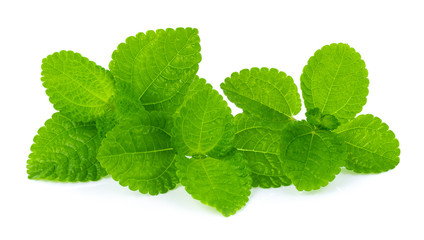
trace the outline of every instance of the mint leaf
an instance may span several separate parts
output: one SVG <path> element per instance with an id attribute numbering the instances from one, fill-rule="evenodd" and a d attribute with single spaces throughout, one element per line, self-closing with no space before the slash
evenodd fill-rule
<path id="1" fill-rule="evenodd" d="M 41 127 L 38 131 L 38 135 L 34 136 L 34 143 L 31 147 L 31 152 L 27 164 L 28 179 L 38 179 L 60 181 L 64 182 L 93 181 L 98 180 L 107 174 L 96 159 L 96 155 L 100 144 L 100 140 L 94 122 L 86 123 L 76 122 L 61 113 L 54 113 L 51 118 L 45 122 L 45 126 Z"/>
<path id="2" fill-rule="evenodd" d="M 42 79 L 43 85 L 46 89 L 46 94 L 49 96 L 50 102 L 54 104 L 54 108 L 69 116 L 72 120 L 88 122 L 95 120 L 111 108 L 111 101 L 114 94 L 113 78 L 110 72 L 90 61 L 86 58 L 77 53 L 70 51 L 61 51 L 48 56 L 42 62 Z"/>
<path id="3" fill-rule="evenodd" d="M 96 127 L 98 131 L 99 137 L 103 139 L 109 131 L 113 129 L 113 128 L 118 122 L 118 117 L 115 111 L 108 111 L 96 121 Z"/>
<path id="4" fill-rule="evenodd" d="M 333 130 L 337 128 L 340 124 L 337 118 L 332 115 L 328 114 L 323 115 L 319 109 L 317 108 L 313 108 L 315 109 L 308 110 L 305 114 L 309 123 L 317 127 L 318 128 L 328 130 Z"/>
<path id="5" fill-rule="evenodd" d="M 128 95 L 122 94 L 118 90 L 117 94 L 118 93 L 114 100 L 115 108 L 108 111 L 102 116 L 96 120 L 96 126 L 98 130 L 100 138 L 104 138 L 108 132 L 114 128 L 120 121 L 131 118 L 136 115 L 140 115 L 147 114 L 147 112 L 142 105 L 141 102 L 136 99 L 128 98 Z"/>
<path id="6" fill-rule="evenodd" d="M 273 68 L 272 69 L 264 68 L 253 68 L 249 70 L 247 69 L 232 74 L 230 78 L 226 78 L 224 83 L 220 85 L 229 100 L 242 109 L 257 117 L 275 121 L 276 120 L 283 120 L 290 119 L 300 111 L 301 107 L 300 97 L 292 78 L 284 73 Z"/>
<path id="7" fill-rule="evenodd" d="M 119 118 L 124 117 L 122 118 L 130 117 L 133 115 L 144 114 L 146 111 L 141 102 L 137 98 L 132 95 L 133 91 L 133 89 L 127 89 L 117 88 L 116 92 L 117 92 L 116 96 L 114 100 L 114 103 L 116 107 L 114 110 L 116 117 Z"/>
<path id="8" fill-rule="evenodd" d="M 221 95 L 203 80 L 197 86 L 195 91 L 187 98 L 182 106 L 174 116 L 174 127 L 172 131 L 173 135 L 172 141 L 176 149 L 179 154 L 191 156 L 198 155 L 222 156 L 232 149 L 232 143 L 234 136 L 233 116 L 231 114 L 231 110 L 223 99 Z"/>
<path id="9" fill-rule="evenodd" d="M 178 169 L 177 174 L 180 179 L 181 183 L 189 194 L 195 199 L 199 200 L 203 203 L 216 208 L 220 212 L 227 217 L 234 214 L 246 204 L 250 195 L 251 181 L 250 177 L 246 168 L 246 164 L 240 153 L 234 153 L 229 155 L 222 159 L 218 159 L 210 157 L 202 157 L 200 158 L 194 157 L 190 159 L 183 156 L 178 156 L 176 165 Z"/>
<path id="10" fill-rule="evenodd" d="M 319 127 L 321 124 L 322 113 L 321 112 L 318 108 L 314 108 L 312 109 L 307 111 L 305 114 L 306 117 L 308 122 L 314 126 Z"/>
<path id="11" fill-rule="evenodd" d="M 280 147 L 282 130 L 286 125 L 287 123 L 276 124 L 271 122 L 260 121 L 244 113 L 235 116 L 234 123 L 236 127 L 236 130 L 234 142 L 234 147 L 243 154 L 248 163 L 249 168 L 251 172 L 252 182 L 252 186 L 265 188 L 287 186 L 291 184 L 291 180 L 284 174 L 282 167 L 282 162 L 280 156 Z"/>
<path id="12" fill-rule="evenodd" d="M 328 45 L 315 52 L 314 56 L 309 59 L 308 63 L 304 68 L 301 77 L 301 85 L 302 93 L 307 111 L 315 108 L 319 108 L 323 114 L 329 114 L 333 115 L 342 123 L 354 118 L 361 111 L 367 100 L 369 80 L 367 79 L 368 73 L 364 62 L 361 58 L 360 54 L 346 44 L 341 43 Z"/>
<path id="13" fill-rule="evenodd" d="M 348 155 L 345 167 L 359 173 L 378 173 L 387 171 L 394 168 L 398 165 L 400 152 L 399 145 L 399 141 L 395 138 L 395 134 L 390 130 L 387 124 L 383 123 L 381 119 L 372 115 L 368 114 L 366 115 L 361 115 L 349 122 L 340 126 L 340 127 L 334 131 L 339 134 L 344 140 L 347 145 L 347 151 Z"/>
<path id="14" fill-rule="evenodd" d="M 305 191 L 315 190 L 325 186 L 334 179 L 336 175 L 340 172 L 346 158 L 346 147 L 342 139 L 332 132 L 324 130 L 317 130 L 306 121 L 291 123 L 283 130 L 281 144 L 281 158 L 283 161 L 283 169 L 286 175 L 291 179 L 293 183 L 299 191 L 307 190 Z"/>
<path id="15" fill-rule="evenodd" d="M 150 31 L 127 38 L 125 43 L 120 44 L 117 49 L 113 52 L 111 61 L 109 67 L 117 82 L 117 88 L 123 95 L 127 95 L 131 98 L 140 100 L 144 107 L 148 110 L 158 110 L 173 113 L 182 102 L 185 94 L 195 75 L 198 70 L 198 65 L 201 60 L 199 38 L 197 29 L 187 28 L 177 28 L 176 30 L 172 29 Z"/>
<path id="16" fill-rule="evenodd" d="M 160 193 L 166 193 L 167 191 L 175 188 L 178 181 L 176 176 L 175 159 L 175 152 L 171 145 L 170 136 L 170 119 L 165 114 L 157 112 L 153 112 L 140 115 L 135 115 L 131 118 L 122 121 L 108 133 L 101 146 L 97 157 L 102 165 L 113 178 L 123 186 L 128 186 L 132 190 L 138 190 L 142 193 L 148 193 L 152 195 L 156 195 Z"/>

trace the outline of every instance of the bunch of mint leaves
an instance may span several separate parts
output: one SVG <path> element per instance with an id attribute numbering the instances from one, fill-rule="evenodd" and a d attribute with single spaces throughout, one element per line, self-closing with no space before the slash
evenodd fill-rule
<path id="1" fill-rule="evenodd" d="M 317 190 L 331 182 L 343 167 L 359 173 L 380 173 L 394 168 L 399 162 L 399 143 L 394 134 L 379 118 L 369 114 L 356 116 L 365 104 L 368 93 L 368 73 L 360 54 L 346 44 L 330 44 L 317 51 L 304 68 L 301 77 L 301 88 L 308 119 L 299 121 L 293 117 L 301 111 L 300 96 L 292 78 L 283 72 L 272 68 L 253 68 L 234 73 L 220 85 L 226 96 L 244 112 L 234 117 L 222 96 L 203 79 L 196 75 L 201 59 L 198 29 L 178 28 L 141 33 L 127 38 L 113 53 L 109 71 L 73 51 L 61 51 L 48 56 L 42 61 L 42 81 L 50 101 L 58 111 L 37 131 L 27 163 L 28 178 L 65 182 L 96 181 L 107 175 L 132 190 L 151 195 L 163 194 L 181 184 L 192 197 L 215 208 L 225 216 L 233 215 L 247 203 L 252 187 L 271 188 L 293 185 L 300 191 Z"/>

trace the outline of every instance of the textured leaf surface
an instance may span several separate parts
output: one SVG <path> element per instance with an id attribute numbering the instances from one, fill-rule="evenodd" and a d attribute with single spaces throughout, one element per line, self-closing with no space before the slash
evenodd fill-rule
<path id="1" fill-rule="evenodd" d="M 186 190 L 195 199 L 199 200 L 203 203 L 216 208 L 220 212 L 225 216 L 229 216 L 234 214 L 246 204 L 250 195 L 251 181 L 245 162 L 241 155 L 236 153 L 228 156 L 222 159 L 218 159 L 209 157 L 201 158 L 193 158 L 189 159 L 183 156 L 177 156 L 177 174 Z"/>
<path id="2" fill-rule="evenodd" d="M 283 173 L 282 162 L 280 156 L 280 148 L 282 129 L 287 125 L 283 123 L 276 124 L 272 122 L 266 122 L 255 119 L 245 113 L 236 115 L 234 122 L 236 130 L 234 143 L 234 147 L 243 154 L 248 163 L 249 168 L 251 172 L 252 182 L 252 186 L 265 188 L 287 186 L 291 184 L 291 180 Z"/>
<path id="3" fill-rule="evenodd" d="M 196 75 L 194 78 L 193 82 L 191 83 L 185 96 L 184 95 L 183 103 L 178 107 L 174 113 L 174 115 L 178 114 L 182 106 L 184 106 L 188 99 L 190 99 L 193 95 L 199 91 L 200 91 L 205 88 L 205 86 L 207 83 L 205 79 L 201 78 L 198 78 L 200 77 Z"/>
<path id="4" fill-rule="evenodd" d="M 353 120 L 341 126 L 335 130 L 345 141 L 347 145 L 347 151 L 348 155 L 345 167 L 359 173 L 378 173 L 387 171 L 396 167 L 400 161 L 399 156 L 400 155 L 399 142 L 395 137 L 394 133 L 390 131 L 388 125 L 382 122 L 381 119 L 372 115 L 361 115 Z"/>
<path id="5" fill-rule="evenodd" d="M 142 104 L 136 96 L 137 95 L 131 94 L 133 93 L 133 89 L 126 89 L 118 88 L 116 91 L 116 96 L 114 100 L 114 101 L 116 108 L 114 111 L 117 118 L 127 118 L 132 116 L 133 115 L 144 114 L 146 111 Z"/>
<path id="6" fill-rule="evenodd" d="M 90 61 L 86 58 L 77 53 L 70 51 L 61 51 L 48 56 L 42 61 L 42 73 L 43 77 L 41 79 L 48 95 L 56 110 L 58 110 L 67 115 L 72 119 L 76 121 L 82 121 L 87 122 L 95 120 L 110 109 L 110 103 L 114 93 L 114 89 L 112 76 L 110 72 Z"/>
<path id="7" fill-rule="evenodd" d="M 253 68 L 249 70 L 245 69 L 238 73 L 234 73 L 221 84 L 221 87 L 229 100 L 239 107 L 257 117 L 272 120 L 279 120 L 290 119 L 300 111 L 301 107 L 300 95 L 299 94 L 292 78 L 284 73 L 276 69 L 258 68 Z"/>
<path id="8" fill-rule="evenodd" d="M 175 152 L 171 145 L 170 138 L 170 121 L 164 113 L 152 112 L 149 114 L 139 115 L 132 118 L 121 121 L 113 130 L 108 133 L 99 150 L 98 158 L 102 165 L 113 178 L 123 186 L 128 186 L 132 190 L 138 190 L 142 193 L 148 193 L 152 195 L 156 195 L 160 193 L 164 193 L 174 188 L 178 182 L 176 175 L 175 160 Z"/>
<path id="9" fill-rule="evenodd" d="M 31 147 L 31 153 L 27 162 L 27 171 L 29 179 L 40 179 L 66 182 L 87 181 L 91 181 L 98 180 L 107 174 L 96 159 L 96 155 L 101 141 L 99 137 L 94 123 L 84 123 L 76 122 L 61 113 L 54 113 L 51 118 L 45 122 L 45 126 L 41 127 L 38 131 L 38 135 L 34 136 L 34 143 Z"/>
<path id="10" fill-rule="evenodd" d="M 136 99 L 128 99 L 128 95 L 122 94 L 119 91 L 114 101 L 116 108 L 112 109 L 96 120 L 96 125 L 100 138 L 104 138 L 108 132 L 114 128 L 121 121 L 132 118 L 136 115 L 141 115 L 148 114 L 147 112 L 141 104 L 141 102 Z"/>
<path id="11" fill-rule="evenodd" d="M 283 161 L 283 168 L 286 175 L 291 179 L 293 183 L 299 191 L 306 190 L 315 190 L 325 186 L 334 179 L 336 175 L 340 172 L 346 158 L 346 146 L 341 138 L 339 138 L 336 134 L 329 131 L 321 130 L 315 130 L 314 127 L 305 121 L 300 121 L 291 124 L 283 130 L 281 148 L 281 157 Z"/>
<path id="12" fill-rule="evenodd" d="M 354 118 L 361 111 L 367 100 L 369 80 L 367 78 L 368 72 L 365 67 L 365 63 L 361 58 L 360 54 L 346 44 L 341 43 L 323 46 L 323 48 L 315 52 L 314 56 L 309 59 L 308 63 L 304 68 L 301 77 L 301 87 L 305 105 L 308 110 L 315 108 L 319 108 L 323 114 L 330 114 L 335 116 L 342 123 Z"/>
<path id="13" fill-rule="evenodd" d="M 328 114 L 324 114 L 324 116 L 318 108 L 313 108 L 315 109 L 308 110 L 305 114 L 309 123 L 317 127 L 318 128 L 328 130 L 334 130 L 341 124 L 335 116 Z"/>
<path id="14" fill-rule="evenodd" d="M 218 92 L 212 89 L 212 86 L 203 81 L 203 84 L 199 84 L 197 91 L 190 96 L 175 115 L 174 120 L 173 137 L 172 141 L 178 153 L 185 155 L 192 156 L 200 154 L 202 155 L 221 156 L 225 155 L 232 147 L 232 143 L 234 136 L 233 116 L 231 114 L 231 110 Z"/>
<path id="15" fill-rule="evenodd" d="M 197 29 L 187 28 L 177 28 L 176 30 L 172 29 L 150 31 L 127 38 L 125 43 L 120 44 L 112 55 L 112 60 L 109 67 L 117 82 L 117 87 L 119 91 L 129 96 L 128 99 L 139 99 L 147 110 L 157 110 L 169 112 L 174 112 L 181 103 L 198 69 L 198 64 L 201 60 L 199 38 Z"/>
<path id="16" fill-rule="evenodd" d="M 113 129 L 118 122 L 118 117 L 115 111 L 108 111 L 102 116 L 98 119 L 96 121 L 96 127 L 98 131 L 99 136 L 103 139 L 105 136 L 106 138 L 106 134 Z"/>

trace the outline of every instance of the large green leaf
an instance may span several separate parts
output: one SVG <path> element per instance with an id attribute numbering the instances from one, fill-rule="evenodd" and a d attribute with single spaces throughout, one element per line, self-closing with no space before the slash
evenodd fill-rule
<path id="1" fill-rule="evenodd" d="M 185 94 L 198 69 L 198 64 L 201 60 L 199 38 L 197 29 L 187 28 L 177 28 L 176 30 L 172 29 L 150 31 L 127 38 L 125 43 L 120 44 L 117 49 L 113 52 L 111 61 L 109 67 L 117 82 L 117 88 L 121 95 L 128 95 L 128 99 L 139 99 L 147 110 L 157 110 L 169 112 L 173 113 L 182 102 Z"/>
<path id="2" fill-rule="evenodd" d="M 319 108 L 323 114 L 330 114 L 335 116 L 342 122 L 352 119 L 361 111 L 367 100 L 369 80 L 367 78 L 368 72 L 365 67 L 365 63 L 361 58 L 360 54 L 346 44 L 340 43 L 325 46 L 319 50 L 308 60 L 308 64 L 304 68 L 301 77 L 301 85 L 302 93 L 307 111 L 315 108 Z"/>
<path id="3" fill-rule="evenodd" d="M 398 165 L 400 152 L 399 145 L 399 141 L 395 138 L 395 134 L 391 131 L 389 129 L 388 125 L 382 122 L 381 119 L 369 114 L 367 115 L 361 115 L 349 122 L 340 126 L 340 127 L 334 131 L 339 134 L 346 142 L 348 155 L 346 163 L 346 168 L 360 173 L 380 173 L 394 168 Z"/>
<path id="4" fill-rule="evenodd" d="M 123 120 L 111 131 L 107 135 L 103 141 L 98 154 L 98 158 L 102 165 L 113 178 L 123 186 L 128 186 L 132 190 L 138 190 L 142 193 L 148 193 L 152 195 L 156 195 L 160 193 L 164 193 L 174 188 L 178 182 L 176 175 L 175 160 L 175 152 L 171 145 L 170 136 L 171 121 L 165 114 L 157 112 L 152 112 L 141 115 L 134 115 L 132 118 Z"/>
<path id="5" fill-rule="evenodd" d="M 192 93 L 185 101 L 183 105 L 174 116 L 174 127 L 172 131 L 173 135 L 172 141 L 178 153 L 189 156 L 200 155 L 223 156 L 232 148 L 232 143 L 234 136 L 233 116 L 231 114 L 231 110 L 223 99 L 221 95 L 203 80 L 203 84 L 199 83 L 196 91 Z"/>
<path id="6" fill-rule="evenodd" d="M 259 118 L 270 120 L 283 120 L 290 119 L 300 111 L 301 107 L 300 97 L 292 78 L 284 73 L 276 69 L 260 68 L 253 68 L 249 70 L 245 69 L 239 73 L 235 72 L 220 85 L 228 99 L 242 109 Z"/>
<path id="7" fill-rule="evenodd" d="M 97 133 L 94 122 L 87 123 L 75 122 L 63 114 L 59 113 L 54 113 L 51 118 L 45 122 L 45 126 L 41 127 L 38 131 L 38 135 L 34 136 L 34 143 L 31 147 L 31 153 L 27 162 L 27 171 L 29 179 L 42 179 L 66 182 L 87 181 L 91 181 L 98 180 L 107 174 L 96 159 L 96 155 L 101 141 Z"/>
<path id="8" fill-rule="evenodd" d="M 181 183 L 189 194 L 195 199 L 199 200 L 203 203 L 216 208 L 220 212 L 225 216 L 229 216 L 234 214 L 246 204 L 250 195 L 251 181 L 245 162 L 240 153 L 236 153 L 229 155 L 222 159 L 218 159 L 210 157 L 202 157 L 200 158 L 194 157 L 190 159 L 183 156 L 177 156 L 177 174 L 180 179 Z"/>
<path id="9" fill-rule="evenodd" d="M 267 122 L 256 119 L 244 113 L 236 115 L 234 122 L 236 129 L 234 143 L 234 147 L 243 154 L 248 163 L 252 178 L 252 186 L 265 188 L 287 186 L 291 184 L 291 180 L 284 174 L 282 167 L 282 162 L 280 156 L 280 147 L 282 130 L 286 125 L 287 123 L 281 123 Z"/>
<path id="10" fill-rule="evenodd" d="M 114 94 L 113 78 L 110 72 L 90 61 L 86 58 L 77 53 L 70 51 L 61 51 L 48 56 L 42 62 L 42 76 L 43 85 L 46 89 L 46 93 L 56 109 L 67 115 L 72 119 L 76 121 L 82 121 L 87 122 L 92 121 L 103 115 L 107 111 L 111 108 L 111 101 Z"/>
<path id="11" fill-rule="evenodd" d="M 299 191 L 306 190 L 306 191 L 315 190 L 325 186 L 331 181 L 335 179 L 335 177 L 341 170 L 346 158 L 346 146 L 342 138 L 331 132 L 326 130 L 318 130 L 305 121 L 291 123 L 283 130 L 281 144 L 281 157 L 283 161 L 283 169 L 286 175 L 291 179 L 293 183 Z"/>

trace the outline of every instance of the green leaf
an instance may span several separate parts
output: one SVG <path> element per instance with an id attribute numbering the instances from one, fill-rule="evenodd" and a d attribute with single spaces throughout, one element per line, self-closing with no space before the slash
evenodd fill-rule
<path id="1" fill-rule="evenodd" d="M 48 56 L 42 62 L 42 81 L 50 100 L 50 102 L 54 104 L 54 108 L 69 116 L 72 120 L 88 122 L 95 120 L 111 108 L 111 101 L 114 94 L 114 88 L 112 75 L 103 68 L 77 53 L 70 51 L 61 51 Z"/>
<path id="2" fill-rule="evenodd" d="M 353 120 L 340 126 L 340 127 L 334 131 L 339 134 L 344 140 L 347 145 L 347 151 L 348 155 L 345 167 L 359 173 L 378 173 L 387 171 L 396 167 L 400 161 L 399 156 L 400 155 L 399 142 L 395 137 L 395 135 L 389 128 L 387 124 L 383 123 L 381 119 L 369 114 L 367 115 L 360 115 Z"/>
<path id="3" fill-rule="evenodd" d="M 231 114 L 231 110 L 223 99 L 221 95 L 203 80 L 203 84 L 199 84 L 197 88 L 197 92 L 192 94 L 189 98 L 185 100 L 184 104 L 174 116 L 174 127 L 172 131 L 173 135 L 172 141 L 178 153 L 189 156 L 200 155 L 209 155 L 217 157 L 225 155 L 228 151 L 232 149 L 232 144 L 234 137 L 234 132 L 233 117 Z"/>
<path id="4" fill-rule="evenodd" d="M 156 195 L 160 193 L 166 193 L 167 191 L 175 188 L 178 181 L 176 176 L 175 159 L 175 152 L 171 145 L 170 136 L 170 120 L 164 113 L 154 112 L 141 115 L 134 115 L 132 118 L 123 120 L 111 131 L 107 135 L 103 141 L 98 154 L 98 158 L 102 165 L 113 178 L 123 186 L 128 186 L 132 190 L 138 190 L 142 193 L 148 193 L 152 195 Z"/>
<path id="5" fill-rule="evenodd" d="M 205 86 L 207 83 L 205 79 L 201 78 L 198 78 L 200 77 L 196 75 L 194 78 L 193 82 L 190 85 L 187 92 L 184 97 L 183 102 L 176 110 L 174 114 L 174 115 L 178 114 L 182 106 L 184 106 L 186 101 L 191 98 L 194 94 L 201 90 L 205 88 Z"/>
<path id="6" fill-rule="evenodd" d="M 114 100 L 114 103 L 116 107 L 116 109 L 114 109 L 115 114 L 117 118 L 127 118 L 132 116 L 133 115 L 144 114 L 146 111 L 142 104 L 136 96 L 131 93 L 133 93 L 133 89 L 126 89 L 118 88 L 116 92 L 116 96 Z"/>
<path id="7" fill-rule="evenodd" d="M 207 84 L 206 80 L 202 78 L 200 78 L 196 75 L 187 92 L 185 96 L 184 101 L 185 102 L 189 99 L 195 94 L 199 91 L 203 90 Z"/>
<path id="8" fill-rule="evenodd" d="M 340 43 L 325 46 L 319 50 L 308 60 L 308 64 L 304 68 L 301 77 L 301 87 L 306 109 L 309 110 L 315 108 L 319 108 L 323 114 L 329 114 L 334 115 L 337 119 L 343 123 L 353 118 L 361 111 L 367 100 L 369 80 L 367 78 L 368 72 L 365 67 L 365 63 L 361 58 L 360 54 L 346 44 Z"/>
<path id="9" fill-rule="evenodd" d="M 315 190 L 325 186 L 334 179 L 336 175 L 340 172 L 346 158 L 346 146 L 343 140 L 334 133 L 324 130 L 317 130 L 306 121 L 301 121 L 292 123 L 283 130 L 281 146 L 281 157 L 283 161 L 283 169 L 286 175 L 291 179 L 293 183 L 299 191 L 307 190 L 305 191 Z"/>
<path id="10" fill-rule="evenodd" d="M 236 115 L 234 122 L 236 129 L 234 147 L 243 154 L 248 163 L 249 168 L 251 172 L 252 182 L 252 186 L 265 188 L 287 186 L 291 184 L 291 180 L 283 173 L 282 162 L 280 156 L 280 148 L 282 129 L 288 124 L 283 122 L 278 124 L 271 122 L 260 121 L 244 113 Z"/>
<path id="11" fill-rule="evenodd" d="M 98 119 L 96 121 L 96 127 L 98 131 L 99 136 L 101 139 L 105 138 L 107 133 L 114 128 L 114 127 L 118 122 L 118 118 L 115 111 L 108 111 L 102 116 Z"/>
<path id="12" fill-rule="evenodd" d="M 147 112 L 141 104 L 141 102 L 135 99 L 128 98 L 128 95 L 122 94 L 118 91 L 114 101 L 116 108 L 112 109 L 96 120 L 96 126 L 98 130 L 100 138 L 104 138 L 108 132 L 114 128 L 120 122 L 126 119 L 130 119 L 136 115 L 141 115 L 148 114 Z"/>
<path id="13" fill-rule="evenodd" d="M 307 121 L 318 128 L 328 130 L 333 130 L 337 128 L 340 124 L 340 123 L 336 117 L 332 115 L 328 114 L 323 115 L 319 109 L 317 108 L 313 108 L 315 109 L 308 110 L 305 114 L 307 118 Z"/>
<path id="14" fill-rule="evenodd" d="M 180 179 L 181 183 L 189 194 L 195 199 L 199 200 L 204 204 L 214 207 L 226 217 L 234 214 L 246 204 L 250 195 L 251 181 L 245 162 L 241 155 L 235 152 L 222 159 L 218 159 L 210 157 L 198 158 L 194 157 L 190 159 L 183 156 L 177 156 L 177 174 Z"/>
<path id="15" fill-rule="evenodd" d="M 40 179 L 66 182 L 89 181 L 93 181 L 98 180 L 107 174 L 96 159 L 96 155 L 101 141 L 97 133 L 94 122 L 87 123 L 75 122 L 63 114 L 59 113 L 54 113 L 51 118 L 45 122 L 45 126 L 41 127 L 38 131 L 38 135 L 34 136 L 34 143 L 31 147 L 31 152 L 27 164 L 28 179 Z"/>
<path id="16" fill-rule="evenodd" d="M 229 100 L 242 109 L 259 118 L 263 118 L 269 120 L 280 120 L 291 119 L 301 110 L 301 103 L 299 94 L 292 78 L 284 73 L 276 69 L 258 68 L 253 68 L 249 70 L 245 69 L 238 73 L 236 72 L 232 74 L 230 78 L 226 78 L 224 83 L 220 85 Z"/>
<path id="17" fill-rule="evenodd" d="M 113 52 L 111 61 L 109 67 L 117 82 L 117 87 L 121 93 L 128 95 L 128 99 L 139 99 L 147 111 L 158 110 L 173 113 L 182 102 L 185 95 L 198 69 L 198 65 L 201 60 L 199 38 L 197 29 L 187 28 L 177 28 L 176 30 L 172 29 L 150 31 L 127 38 L 125 43 L 120 44 L 117 49 Z"/>

